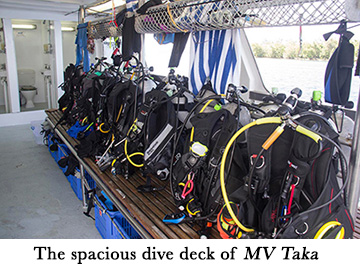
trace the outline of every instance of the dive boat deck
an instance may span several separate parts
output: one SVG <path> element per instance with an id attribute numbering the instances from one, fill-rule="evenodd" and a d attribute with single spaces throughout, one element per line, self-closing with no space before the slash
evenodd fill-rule
<path id="1" fill-rule="evenodd" d="M 146 179 L 141 176 L 141 173 L 137 172 L 127 179 L 120 175 L 114 176 L 108 169 L 103 173 L 91 158 L 79 158 L 75 149 L 75 146 L 80 143 L 75 139 L 69 136 L 66 132 L 69 126 L 59 124 L 54 131 L 67 146 L 79 161 L 80 165 L 88 172 L 95 182 L 106 194 L 131 225 L 139 234 L 143 238 L 152 238 L 159 239 L 163 238 L 184 239 L 199 238 L 200 226 L 190 224 L 170 225 L 166 225 L 162 220 L 165 215 L 176 211 L 170 191 L 169 185 L 165 190 L 150 193 L 138 192 L 137 187 L 146 183 Z M 58 110 L 46 110 L 47 120 L 53 128 L 63 114 Z M 213 227 L 208 238 L 220 238 L 218 231 Z M 166 183 L 159 181 L 154 178 L 154 185 L 161 186 Z"/>

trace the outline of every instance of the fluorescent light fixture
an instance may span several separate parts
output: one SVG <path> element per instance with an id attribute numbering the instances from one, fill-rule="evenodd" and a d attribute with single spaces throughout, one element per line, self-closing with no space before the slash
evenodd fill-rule
<path id="1" fill-rule="evenodd" d="M 14 29 L 32 30 L 37 28 L 37 26 L 32 24 L 13 24 L 12 27 Z"/>
<path id="2" fill-rule="evenodd" d="M 91 7 L 89 7 L 87 8 L 87 12 L 90 13 L 102 12 L 107 10 L 111 10 L 112 8 L 112 1 L 108 1 L 110 2 L 106 2 L 106 3 Z M 118 7 L 125 4 L 125 0 L 114 0 L 114 3 L 115 7 Z"/>
<path id="3" fill-rule="evenodd" d="M 75 27 L 63 26 L 61 27 L 61 31 L 63 31 L 70 32 L 75 31 Z"/>
<path id="4" fill-rule="evenodd" d="M 76 28 L 71 26 L 61 26 L 61 31 L 67 32 L 71 32 L 76 30 Z M 53 30 L 54 30 L 54 26 L 52 25 L 50 25 L 50 29 Z"/>

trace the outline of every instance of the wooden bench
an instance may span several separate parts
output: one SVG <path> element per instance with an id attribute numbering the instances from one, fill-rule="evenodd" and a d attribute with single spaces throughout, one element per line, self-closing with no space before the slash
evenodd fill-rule
<path id="1" fill-rule="evenodd" d="M 141 176 L 141 173 L 137 172 L 128 179 L 120 175 L 114 176 L 108 169 L 104 172 L 101 171 L 91 158 L 79 158 L 75 149 L 75 147 L 79 142 L 75 139 L 69 136 L 66 131 L 70 126 L 62 125 L 57 125 L 55 131 L 79 161 L 81 168 L 86 170 L 94 180 L 99 188 L 103 190 L 112 201 L 117 208 L 124 216 L 133 228 L 139 233 L 142 238 L 153 238 L 157 239 L 164 238 L 186 239 L 199 238 L 199 233 L 200 229 L 199 225 L 188 224 L 186 223 L 178 225 L 166 225 L 162 220 L 165 215 L 176 211 L 169 185 L 164 190 L 150 193 L 138 192 L 137 187 L 146 183 L 146 179 Z M 48 122 L 54 127 L 63 114 L 58 110 L 47 110 Z M 220 238 L 218 231 L 213 227 L 211 229 L 210 238 Z M 153 178 L 155 186 L 161 186 L 168 183 Z"/>
<path id="2" fill-rule="evenodd" d="M 355 220 L 353 221 L 355 221 L 355 225 L 354 229 L 355 229 L 354 233 L 353 238 L 360 239 L 360 208 L 358 208 L 356 216 L 354 216 Z"/>

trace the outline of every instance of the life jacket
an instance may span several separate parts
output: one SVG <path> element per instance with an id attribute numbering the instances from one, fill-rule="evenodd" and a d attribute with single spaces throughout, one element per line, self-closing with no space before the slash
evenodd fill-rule
<path id="1" fill-rule="evenodd" d="M 140 168 L 144 176 L 147 179 L 146 184 L 138 187 L 138 191 L 145 192 L 155 191 L 164 189 L 167 183 L 160 187 L 153 186 L 150 174 L 163 181 L 168 180 L 174 152 L 181 151 L 183 147 L 182 140 L 177 144 L 177 148 L 174 151 L 174 141 L 177 136 L 177 130 L 179 126 L 184 120 L 192 106 L 192 96 L 187 93 L 188 82 L 187 78 L 183 77 L 175 76 L 174 72 L 170 72 L 169 76 L 163 80 L 158 82 L 156 87 L 146 92 L 142 105 L 139 107 L 137 115 L 127 134 L 127 137 L 124 143 L 124 150 L 128 167 Z"/>
<path id="2" fill-rule="evenodd" d="M 179 223 L 186 221 L 197 222 L 202 226 L 202 233 L 206 234 L 206 230 L 209 224 L 216 222 L 216 215 L 220 211 L 222 204 L 221 190 L 219 182 L 219 168 L 223 150 L 226 144 L 237 128 L 237 121 L 234 115 L 217 99 L 211 99 L 211 97 L 216 95 L 212 88 L 211 83 L 204 85 L 196 98 L 199 102 L 199 106 L 190 120 L 191 127 L 187 133 L 187 139 L 181 155 L 176 159 L 171 177 L 171 184 L 173 197 L 175 204 L 182 214 L 168 214 L 163 220 L 166 224 Z"/>
<path id="3" fill-rule="evenodd" d="M 127 179 L 135 170 L 131 164 L 126 160 L 125 144 L 125 140 L 136 117 L 138 109 L 142 103 L 142 92 L 134 82 L 130 80 L 126 80 L 116 85 L 110 94 L 107 102 L 108 122 L 107 122 L 115 136 L 115 145 L 111 152 L 115 157 L 111 164 L 113 165 L 111 170 L 113 174 L 123 174 Z M 137 150 L 137 145 L 130 143 L 126 143 L 126 151 L 133 152 Z M 143 159 L 138 156 L 130 158 L 136 163 L 141 163 Z"/>
<path id="4" fill-rule="evenodd" d="M 70 100 L 72 97 L 73 88 L 73 84 L 75 77 L 79 75 L 76 68 L 74 64 L 70 64 L 65 68 L 64 75 L 64 81 L 60 86 L 64 93 L 59 99 L 58 101 L 59 105 L 59 107 L 62 111 L 63 108 L 69 106 L 67 105 L 71 102 Z"/>
<path id="5" fill-rule="evenodd" d="M 72 115 L 75 114 L 73 110 L 77 99 L 80 94 L 81 90 L 83 76 L 80 72 L 80 68 L 75 67 L 73 64 L 69 64 L 66 68 L 64 72 L 64 82 L 59 86 L 64 92 L 62 96 L 58 99 L 59 109 L 63 112 L 63 116 L 61 117 L 56 125 L 57 125 L 65 121 L 72 126 L 76 122 L 76 118 Z"/>
<path id="6" fill-rule="evenodd" d="M 235 131 L 236 125 L 235 117 L 227 110 L 223 109 L 222 110 L 206 113 L 200 113 L 194 116 L 191 120 L 193 128 L 188 147 L 189 151 L 184 154 L 174 168 L 173 183 L 172 182 L 175 204 L 181 208 L 185 208 L 190 215 L 209 215 L 214 211 L 219 209 L 220 203 L 220 187 L 218 183 L 218 168 L 222 155 L 222 150 L 225 144 Z"/>
<path id="7" fill-rule="evenodd" d="M 330 203 L 326 204 L 339 193 L 340 189 L 337 177 L 339 157 L 335 153 L 335 145 L 326 139 L 316 142 L 308 136 L 287 128 L 267 150 L 261 152 L 261 147 L 278 126 L 277 124 L 267 124 L 251 127 L 244 136 L 237 141 L 234 156 L 247 156 L 246 166 L 242 165 L 231 165 L 226 182 L 234 188 L 227 188 L 230 200 L 238 206 L 238 219 L 245 227 L 253 229 L 253 232 L 242 233 L 243 237 L 258 238 L 313 238 L 322 227 L 328 226 L 328 222 L 335 221 L 340 224 L 330 227 L 338 231 L 331 236 L 337 237 L 340 233 L 339 229 L 343 228 L 342 232 L 344 238 L 351 238 L 353 231 L 353 222 L 346 205 L 346 201 L 340 196 Z M 326 120 L 314 114 L 300 117 L 297 121 L 309 128 L 327 137 L 332 141 L 336 141 L 338 136 Z M 235 175 L 246 175 L 240 178 Z M 241 162 L 243 158 L 236 162 Z"/>
<path id="8" fill-rule="evenodd" d="M 138 114 L 130 131 L 128 137 L 130 143 L 139 145 L 138 150 L 143 152 L 143 169 L 146 174 L 153 174 L 162 180 L 166 180 L 169 173 L 169 166 L 171 159 L 173 141 L 173 137 L 176 131 L 176 126 L 177 118 L 174 106 L 167 93 L 160 89 L 154 89 L 146 94 L 144 103 L 140 106 Z"/>
<path id="9" fill-rule="evenodd" d="M 329 103 L 345 106 L 348 102 L 350 92 L 352 76 L 352 70 L 354 63 L 354 45 L 349 41 L 352 37 L 354 33 L 347 31 L 346 22 L 342 22 L 338 29 L 335 31 L 324 35 L 326 41 L 334 32 L 340 35 L 339 45 L 338 46 L 330 58 L 326 69 L 324 87 L 325 85 L 325 101 Z"/>
<path id="10" fill-rule="evenodd" d="M 87 133 L 86 138 L 85 136 L 79 137 L 80 143 L 76 147 L 80 157 L 93 157 L 101 153 L 104 149 L 103 141 L 106 141 L 106 137 L 107 135 L 99 130 L 100 125 L 106 117 L 104 110 L 105 110 L 107 95 L 115 84 L 116 80 L 105 73 L 96 72 L 94 73 L 89 73 L 85 75 L 82 81 L 82 88 L 81 93 L 75 101 L 74 107 L 71 113 L 81 125 L 92 125 L 94 132 L 92 133 Z"/>
<path id="11" fill-rule="evenodd" d="M 116 128 L 119 133 L 120 131 L 121 137 L 126 135 L 131 124 L 133 123 L 135 115 L 135 110 L 134 105 L 139 106 L 141 103 L 141 91 L 137 89 L 137 85 L 131 80 L 122 81 L 115 84 L 108 96 L 106 104 L 107 120 L 107 124 Z M 136 100 L 139 103 L 135 104 Z"/>
<path id="12" fill-rule="evenodd" d="M 96 73 L 92 73 L 84 75 L 82 81 L 80 94 L 76 98 L 74 107 L 72 112 L 71 110 L 71 115 L 78 120 L 80 124 L 84 125 L 88 124 L 95 123 L 96 119 L 97 113 L 100 97 L 100 91 L 102 87 L 100 76 L 102 76 L 100 72 Z"/>
<path id="13" fill-rule="evenodd" d="M 134 121 L 135 113 L 140 105 L 142 100 L 142 93 L 137 84 L 131 80 L 124 80 L 120 81 L 115 77 L 109 77 L 104 80 L 97 110 L 96 124 L 98 128 L 96 136 L 89 137 L 88 141 L 81 141 L 79 150 L 85 153 L 88 149 L 88 142 L 92 141 L 91 145 L 92 150 L 88 153 L 95 157 L 96 163 L 99 167 L 101 171 L 105 171 L 108 167 L 112 166 L 111 170 L 113 174 L 122 174 L 127 177 L 135 171 L 129 168 L 124 161 L 125 157 L 124 141 L 131 125 Z M 132 150 L 131 147 L 126 150 Z"/>

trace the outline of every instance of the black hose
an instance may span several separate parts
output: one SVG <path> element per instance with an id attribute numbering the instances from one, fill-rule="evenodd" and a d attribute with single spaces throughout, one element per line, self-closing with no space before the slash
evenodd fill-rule
<path id="1" fill-rule="evenodd" d="M 256 110 L 260 112 L 265 115 L 266 115 L 266 112 L 260 108 L 256 106 L 249 104 L 245 102 L 240 102 L 241 105 L 246 107 L 248 108 L 252 108 L 250 109 Z"/>
<path id="2" fill-rule="evenodd" d="M 259 160 L 261 156 L 265 150 L 266 149 L 262 148 L 254 160 L 249 173 L 248 186 L 248 193 L 250 201 L 254 207 L 255 209 L 259 214 L 259 215 L 261 214 L 260 210 L 257 206 L 252 194 L 252 190 L 251 186 L 252 180 L 256 165 Z M 255 194 L 256 196 L 256 193 Z"/>
<path id="3" fill-rule="evenodd" d="M 331 139 L 324 135 L 316 131 L 311 130 L 313 132 L 329 142 L 334 146 L 335 146 L 342 157 L 344 161 L 344 164 L 346 168 L 345 177 L 345 181 L 343 178 L 343 185 L 339 190 L 337 194 L 331 199 L 329 201 L 318 206 L 298 214 L 299 217 L 303 215 L 320 209 L 332 203 L 333 202 L 342 194 L 346 187 L 350 179 L 348 171 L 348 163 L 347 163 L 345 155 L 343 151 L 339 145 Z M 309 128 L 306 126 L 296 121 L 295 122 L 295 123 L 307 129 Z"/>

